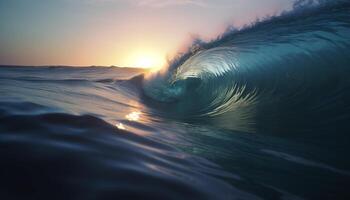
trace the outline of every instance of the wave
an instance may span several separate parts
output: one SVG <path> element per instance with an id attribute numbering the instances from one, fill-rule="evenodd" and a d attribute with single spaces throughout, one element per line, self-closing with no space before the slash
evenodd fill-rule
<path id="1" fill-rule="evenodd" d="M 349 79 L 350 71 L 349 65 L 350 57 L 350 1 L 297 1 L 293 10 L 233 31 L 226 32 L 213 41 L 207 42 L 196 40 L 188 52 L 173 60 L 167 69 L 161 72 L 151 75 L 143 80 L 143 91 L 146 101 L 152 106 L 159 108 L 161 115 L 186 120 L 197 121 L 225 128 L 251 132 L 261 131 L 276 132 L 301 132 L 319 129 L 332 129 L 336 126 L 341 129 L 348 130 L 346 123 L 350 118 L 350 83 Z"/>

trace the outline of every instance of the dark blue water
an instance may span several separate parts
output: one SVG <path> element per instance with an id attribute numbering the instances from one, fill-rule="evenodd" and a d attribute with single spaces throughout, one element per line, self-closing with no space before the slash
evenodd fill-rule
<path id="1" fill-rule="evenodd" d="M 210 42 L 197 41 L 189 51 L 177 58 L 163 71 L 151 74 L 143 70 L 111 67 L 38 67 L 0 66 L 0 199 L 350 199 L 349 123 L 350 119 L 350 4 L 346 1 L 322 2 L 318 4 L 307 4 L 308 1 L 298 1 L 294 10 L 238 30 L 230 31 Z"/>

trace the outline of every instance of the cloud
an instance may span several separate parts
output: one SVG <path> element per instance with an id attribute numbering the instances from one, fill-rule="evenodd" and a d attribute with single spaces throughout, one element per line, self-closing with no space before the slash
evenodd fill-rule
<path id="1" fill-rule="evenodd" d="M 171 6 L 177 6 L 192 5 L 202 7 L 206 7 L 207 5 L 207 3 L 203 0 L 138 0 L 137 4 L 138 6 L 142 6 L 157 7 L 157 8 Z"/>

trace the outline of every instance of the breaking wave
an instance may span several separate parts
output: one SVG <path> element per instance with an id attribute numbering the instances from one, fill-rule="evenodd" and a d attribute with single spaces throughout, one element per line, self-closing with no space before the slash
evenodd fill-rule
<path id="1" fill-rule="evenodd" d="M 196 41 L 188 52 L 173 60 L 167 69 L 143 80 L 143 90 L 145 101 L 158 108 L 160 115 L 211 124 L 220 127 L 231 129 L 246 131 L 292 132 L 297 131 L 302 132 L 311 130 L 332 128 L 348 129 L 345 124 L 350 118 L 350 81 L 349 77 L 350 73 L 350 3 L 346 1 L 297 1 L 293 10 L 253 24 L 237 30 L 230 30 L 211 42 Z"/>

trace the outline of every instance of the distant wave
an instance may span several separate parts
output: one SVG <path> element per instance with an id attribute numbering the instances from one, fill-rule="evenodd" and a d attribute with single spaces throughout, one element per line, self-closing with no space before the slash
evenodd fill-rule
<path id="1" fill-rule="evenodd" d="M 145 79 L 143 85 L 145 100 L 159 108 L 161 115 L 187 120 L 193 120 L 225 128 L 247 131 L 260 130 L 279 133 L 333 128 L 337 126 L 340 130 L 348 130 L 346 124 L 350 119 L 350 65 L 350 3 L 345 1 L 296 1 L 293 11 L 285 12 L 279 16 L 274 16 L 238 30 L 226 32 L 216 39 L 210 42 L 205 42 L 197 40 L 187 53 L 173 60 L 166 71 L 161 72 Z"/>

